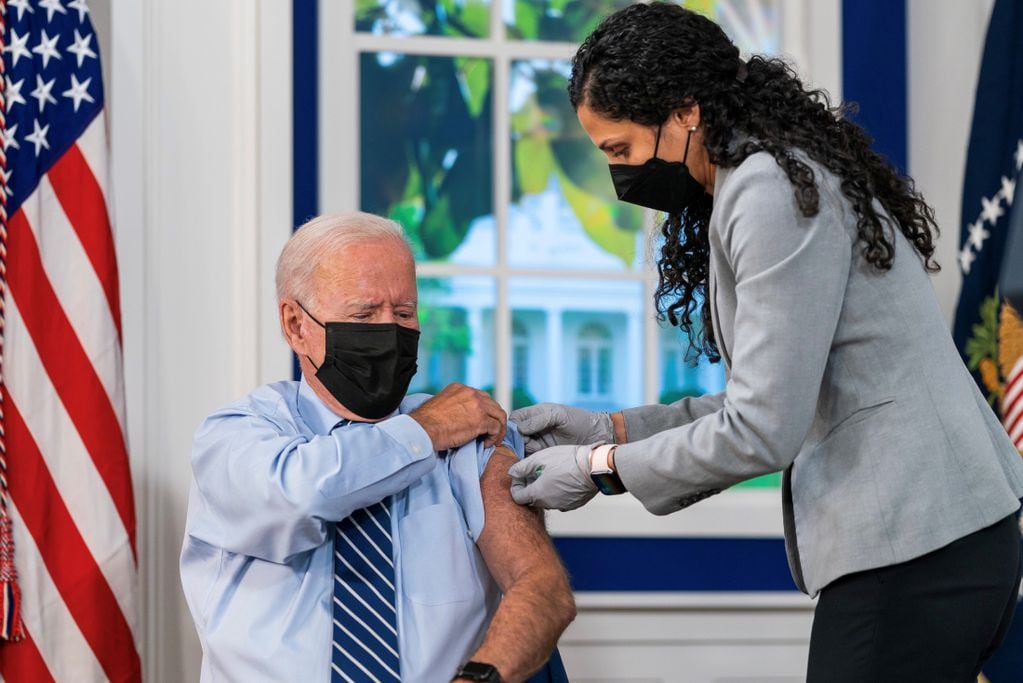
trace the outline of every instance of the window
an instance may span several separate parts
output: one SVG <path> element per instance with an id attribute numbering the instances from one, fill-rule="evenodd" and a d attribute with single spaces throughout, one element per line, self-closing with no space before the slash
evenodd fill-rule
<path id="1" fill-rule="evenodd" d="M 529 352 L 530 348 L 528 332 L 525 326 L 520 319 L 513 316 L 512 329 L 513 334 L 512 359 L 512 383 L 513 389 L 528 387 L 530 383 L 529 372 Z"/>
<path id="2" fill-rule="evenodd" d="M 599 409 L 615 409 L 723 388 L 721 365 L 686 366 L 684 340 L 677 331 L 658 328 L 651 305 L 656 278 L 649 247 L 657 216 L 616 200 L 604 157 L 582 132 L 565 92 L 573 51 L 602 17 L 627 3 L 622 0 L 436 0 L 360 0 L 356 2 L 321 2 L 321 75 L 320 186 L 322 211 L 357 208 L 398 219 L 410 236 L 418 262 L 423 329 L 420 366 L 413 388 L 434 391 L 454 380 L 489 389 L 507 407 L 551 400 Z M 717 19 L 746 51 L 777 52 L 781 44 L 780 0 L 704 0 L 684 3 Z"/>
<path id="3" fill-rule="evenodd" d="M 695 396 L 722 391 L 724 387 L 724 376 L 720 371 L 720 367 L 709 363 L 706 358 L 700 358 L 698 363 L 691 360 L 692 354 L 688 348 L 688 338 L 683 332 L 661 326 L 658 337 L 661 359 L 660 393 L 657 402 L 667 404 L 688 396 Z"/>
<path id="4" fill-rule="evenodd" d="M 467 277 L 454 279 L 419 277 L 418 282 L 420 327 L 419 368 L 410 386 L 412 392 L 437 393 L 450 382 L 462 382 L 473 386 L 493 388 L 493 356 L 485 353 L 493 341 L 493 305 L 494 298 L 492 282 L 489 278 Z"/>
<path id="5" fill-rule="evenodd" d="M 599 323 L 590 323 L 580 330 L 576 344 L 577 352 L 577 403 L 606 400 L 612 394 L 611 377 L 612 349 L 612 336 L 605 326 Z"/>

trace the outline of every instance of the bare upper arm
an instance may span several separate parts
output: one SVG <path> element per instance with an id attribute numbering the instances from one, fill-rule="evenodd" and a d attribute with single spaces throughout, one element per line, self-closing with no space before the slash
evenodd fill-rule
<path id="1" fill-rule="evenodd" d="M 481 478 L 481 488 L 485 514 L 484 527 L 477 544 L 491 573 L 504 592 L 523 575 L 541 570 L 564 572 L 557 554 L 545 529 L 541 514 L 534 509 L 516 504 L 510 496 L 511 479 L 507 471 L 517 460 L 514 454 L 505 447 L 498 447 L 490 459 Z"/>

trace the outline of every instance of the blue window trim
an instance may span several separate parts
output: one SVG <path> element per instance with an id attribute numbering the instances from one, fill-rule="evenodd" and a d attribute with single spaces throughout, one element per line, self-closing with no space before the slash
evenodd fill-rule
<path id="1" fill-rule="evenodd" d="M 293 0 L 292 7 L 292 63 L 293 175 L 293 230 L 319 213 L 318 184 L 318 0 Z M 293 380 L 301 376 L 298 356 L 292 354 Z"/>
<path id="2" fill-rule="evenodd" d="M 908 100 L 907 89 L 907 33 L 905 0 L 842 0 L 842 60 L 843 100 L 859 104 L 859 112 L 852 117 L 875 139 L 873 149 L 886 157 L 903 175 L 908 170 L 907 119 Z"/>
<path id="3" fill-rule="evenodd" d="M 556 537 L 554 543 L 570 575 L 575 591 L 628 592 L 796 592 L 788 567 L 783 540 L 779 538 L 646 538 L 624 537 Z"/>
<path id="4" fill-rule="evenodd" d="M 293 227 L 297 228 L 318 212 L 318 0 L 293 0 L 293 202 Z"/>

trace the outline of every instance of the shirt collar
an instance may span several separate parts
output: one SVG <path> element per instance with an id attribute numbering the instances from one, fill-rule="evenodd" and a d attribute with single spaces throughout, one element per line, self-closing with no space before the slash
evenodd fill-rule
<path id="1" fill-rule="evenodd" d="M 304 375 L 300 378 L 297 402 L 298 411 L 302 419 L 313 433 L 319 435 L 329 434 L 333 429 L 341 424 L 348 424 L 352 422 L 338 415 L 325 404 L 310 386 Z M 392 417 L 400 412 L 400 408 L 387 417 Z"/>
<path id="2" fill-rule="evenodd" d="M 297 403 L 299 413 L 306 424 L 313 433 L 319 435 L 328 435 L 339 422 L 349 422 L 332 411 L 316 394 L 303 375 L 300 380 Z"/>

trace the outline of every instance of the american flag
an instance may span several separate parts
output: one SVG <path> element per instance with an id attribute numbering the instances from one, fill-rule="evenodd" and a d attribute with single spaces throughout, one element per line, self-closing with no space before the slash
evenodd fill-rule
<path id="1" fill-rule="evenodd" d="M 9 640 L 0 644 L 0 671 L 5 681 L 141 681 L 138 631 L 135 514 L 126 443 L 118 281 L 113 234 L 108 216 L 107 143 L 98 43 L 85 0 L 0 0 L 3 20 L 4 149 L 3 182 L 6 186 L 6 245 L 2 340 L 2 433 L 9 496 L 5 507 L 12 531 L 23 637 L 18 639 L 11 592 L 6 593 L 0 628 L 7 628 Z M 11 547 L 0 542 L 0 581 L 14 577 L 3 573 L 2 556 Z"/>
<path id="2" fill-rule="evenodd" d="M 1000 411 L 1007 431 L 1023 456 L 1023 422 L 1019 421 L 1023 402 L 1023 320 L 998 289 L 999 277 L 1023 266 L 1005 258 L 1014 212 L 1020 212 L 1018 182 L 1023 176 L 1023 0 L 996 0 L 991 11 L 977 85 L 963 191 L 960 250 L 958 262 L 963 278 L 954 327 L 955 340 L 976 373 L 978 382 L 994 408 Z M 985 665 L 983 674 L 990 683 L 1020 683 L 1023 679 L 1023 605 L 1021 601 L 1003 644 Z"/>

